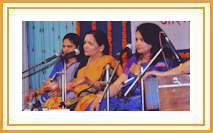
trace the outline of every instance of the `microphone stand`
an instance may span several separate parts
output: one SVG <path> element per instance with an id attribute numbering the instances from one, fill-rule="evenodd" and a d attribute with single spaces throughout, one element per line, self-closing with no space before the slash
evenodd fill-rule
<path id="1" fill-rule="evenodd" d="M 62 102 L 66 101 L 66 60 L 64 60 L 64 67 L 62 71 Z M 63 104 L 62 106 L 62 109 L 65 109 L 66 107 L 65 108 Z"/>
<path id="2" fill-rule="evenodd" d="M 162 32 L 163 35 L 166 41 L 166 47 L 168 47 L 172 52 L 177 60 L 179 64 L 184 62 L 181 56 L 179 55 L 174 46 L 165 33 L 166 32 Z"/>
<path id="3" fill-rule="evenodd" d="M 109 91 L 109 86 L 114 75 L 118 67 L 118 66 L 120 63 L 121 58 L 120 58 L 117 63 L 116 66 L 113 71 L 112 74 L 109 79 L 104 90 L 102 95 L 99 101 L 99 103 L 101 103 L 107 90 Z M 108 91 L 108 95 L 107 98 L 108 96 L 107 100 L 108 98 L 107 102 L 107 106 L 109 106 L 109 96 L 110 98 L 109 93 Z M 108 107 L 106 108 L 108 109 Z M 106 110 L 108 111 L 110 110 Z"/>
<path id="4" fill-rule="evenodd" d="M 52 82 L 56 76 L 57 74 L 61 74 L 62 76 L 62 85 L 61 83 L 62 87 L 62 91 L 61 89 L 62 93 L 62 102 L 66 101 L 67 97 L 66 99 L 66 62 L 64 59 L 64 67 L 60 72 L 56 72 L 53 76 L 50 81 Z M 65 109 L 66 108 L 63 104 L 62 107 L 62 109 Z"/>
<path id="5" fill-rule="evenodd" d="M 145 104 L 144 103 L 144 83 L 142 78 L 141 81 L 141 110 L 144 111 Z M 141 67 L 141 74 L 143 71 L 143 67 Z"/>
<path id="6" fill-rule="evenodd" d="M 110 64 L 107 64 L 106 69 L 106 76 L 105 74 L 106 78 L 106 83 L 110 82 L 109 81 L 110 72 L 109 74 Z M 107 101 L 107 111 L 109 111 L 109 105 L 110 101 L 109 98 L 110 100 L 109 86 L 105 89 L 107 89 L 107 99 L 106 97 Z"/>
<path id="7" fill-rule="evenodd" d="M 41 62 L 41 63 L 34 66 L 22 72 L 23 75 L 24 73 L 33 69 L 41 65 L 47 63 L 45 62 Z"/>
<path id="8" fill-rule="evenodd" d="M 161 48 L 152 59 L 150 62 L 143 71 L 144 72 L 142 72 L 138 74 L 136 79 L 129 88 L 124 95 L 125 96 L 127 96 L 131 89 L 133 88 L 140 78 L 142 78 L 142 77 L 144 74 L 148 69 L 153 62 L 160 54 L 163 50 L 163 48 Z"/>
<path id="9" fill-rule="evenodd" d="M 53 59 L 53 57 L 51 57 L 49 58 L 34 66 L 22 72 L 23 75 L 24 73 L 33 69 L 37 67 L 50 61 L 55 58 L 60 56 L 61 55 L 56 54 Z"/>

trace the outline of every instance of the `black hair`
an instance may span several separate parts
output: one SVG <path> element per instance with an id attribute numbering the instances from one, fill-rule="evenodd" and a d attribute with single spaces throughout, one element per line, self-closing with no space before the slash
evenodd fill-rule
<path id="1" fill-rule="evenodd" d="M 72 42 L 76 47 L 77 48 L 78 48 L 80 52 L 81 53 L 77 56 L 76 56 L 78 61 L 82 60 L 79 58 L 82 58 L 84 56 L 83 45 L 83 39 L 82 41 L 81 37 L 74 33 L 69 33 L 65 35 L 62 41 L 62 43 L 65 39 L 69 39 L 71 43 Z"/>
<path id="2" fill-rule="evenodd" d="M 104 47 L 103 53 L 104 55 L 108 55 L 109 53 L 109 45 L 108 40 L 106 35 L 103 31 L 99 30 L 90 30 L 92 31 L 88 31 L 85 35 L 86 36 L 88 34 L 92 34 L 94 37 L 99 46 L 104 45 L 105 49 Z"/>
<path id="3" fill-rule="evenodd" d="M 143 39 L 147 44 L 152 45 L 152 47 L 150 51 L 151 55 L 151 58 L 153 58 L 160 49 L 161 47 L 160 48 L 160 43 L 159 34 L 162 30 L 158 25 L 151 23 L 144 23 L 140 25 L 139 25 L 136 30 L 137 31 L 139 31 L 143 38 Z M 172 54 L 171 51 L 166 48 L 164 48 L 165 56 L 168 58 L 172 58 Z M 161 53 L 155 61 L 155 63 L 160 62 L 158 61 L 163 61 L 163 57 Z M 142 54 L 137 53 L 137 50 L 136 53 L 136 57 L 138 61 L 139 59 L 141 55 Z M 165 40 L 162 36 L 161 38 L 162 44 L 164 47 Z"/>

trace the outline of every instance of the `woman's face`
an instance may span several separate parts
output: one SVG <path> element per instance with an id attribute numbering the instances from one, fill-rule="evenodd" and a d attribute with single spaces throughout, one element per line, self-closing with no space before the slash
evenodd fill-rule
<path id="1" fill-rule="evenodd" d="M 63 53 L 65 54 L 73 51 L 77 48 L 76 47 L 69 39 L 64 39 L 63 44 Z"/>
<path id="2" fill-rule="evenodd" d="M 151 51 L 152 45 L 147 44 L 143 39 L 143 38 L 140 32 L 138 31 L 136 31 L 136 49 L 139 54 L 144 54 L 142 55 L 151 54 L 150 49 Z"/>
<path id="3" fill-rule="evenodd" d="M 98 53 L 103 51 L 104 50 L 103 45 L 101 46 L 99 46 L 97 42 L 96 41 L 96 40 L 93 35 L 94 34 L 88 34 L 85 36 L 84 43 L 84 47 L 83 45 L 85 56 L 94 56 L 98 54 Z"/>

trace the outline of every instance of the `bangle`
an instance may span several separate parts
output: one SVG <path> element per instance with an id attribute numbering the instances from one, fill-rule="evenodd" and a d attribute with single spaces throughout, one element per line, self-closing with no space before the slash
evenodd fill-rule
<path id="1" fill-rule="evenodd" d="M 97 97 L 101 98 L 102 94 L 98 93 L 100 94 L 96 94 Z"/>
<path id="2" fill-rule="evenodd" d="M 135 76 L 139 76 L 137 75 L 141 72 L 140 71 L 136 73 L 135 72 Z"/>
<path id="3" fill-rule="evenodd" d="M 106 86 L 106 82 L 105 81 L 101 81 L 100 84 L 102 86 Z"/>
<path id="4" fill-rule="evenodd" d="M 183 64 L 181 62 L 179 66 L 180 66 L 180 71 L 182 74 L 186 74 L 183 69 Z"/>

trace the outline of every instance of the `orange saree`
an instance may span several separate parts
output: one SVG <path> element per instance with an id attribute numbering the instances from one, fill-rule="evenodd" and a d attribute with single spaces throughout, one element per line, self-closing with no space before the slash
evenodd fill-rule
<path id="1" fill-rule="evenodd" d="M 108 55 L 104 55 L 96 60 L 90 64 L 84 67 L 78 71 L 78 74 L 76 80 L 77 81 L 81 80 L 84 76 L 86 76 L 91 80 L 94 82 L 100 80 L 102 73 L 103 70 L 106 65 L 109 64 L 110 64 L 114 69 L 117 63 L 117 59 L 116 61 L 112 56 Z M 89 104 L 91 102 L 96 98 L 96 95 L 94 94 L 89 94 L 83 97 L 82 97 L 78 103 L 75 108 L 75 111 L 85 111 L 86 108 Z M 78 96 L 79 93 L 88 88 L 89 88 L 89 85 L 85 84 L 81 84 L 76 87 L 74 91 L 76 96 Z M 122 68 L 119 64 L 116 74 L 119 76 L 122 74 Z"/>
<path id="2" fill-rule="evenodd" d="M 108 55 L 105 55 L 101 57 L 97 59 L 93 62 L 87 65 L 79 70 L 77 75 L 76 82 L 77 82 L 84 78 L 84 76 L 87 76 L 90 80 L 94 81 L 92 82 L 98 81 L 101 79 L 103 68 L 108 64 L 110 64 L 114 69 L 117 63 L 117 59 L 116 61 L 112 56 Z M 76 106 L 74 110 L 77 111 L 85 111 L 86 107 L 96 98 L 96 95 L 94 94 L 89 94 L 87 95 L 82 97 Z M 57 97 L 59 98 L 51 98 L 47 100 L 44 106 L 46 108 L 58 109 L 62 107 L 59 107 L 59 106 L 61 102 L 61 97 Z M 81 84 L 77 86 L 76 87 L 74 91 L 76 96 L 76 97 L 83 91 L 89 88 L 89 85 L 87 84 Z M 119 77 L 122 73 L 122 69 L 121 65 L 119 65 L 116 71 L 116 73 Z"/>

